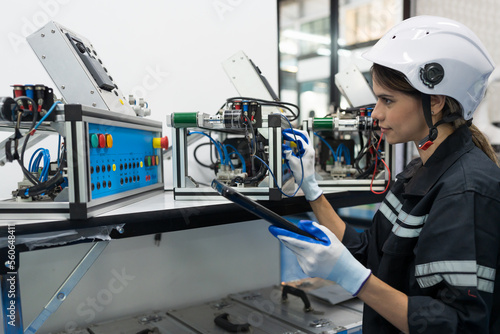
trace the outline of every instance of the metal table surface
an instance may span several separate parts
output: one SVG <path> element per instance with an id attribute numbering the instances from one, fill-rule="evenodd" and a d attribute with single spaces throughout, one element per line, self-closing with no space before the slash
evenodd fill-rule
<path id="1" fill-rule="evenodd" d="M 243 222 L 259 218 L 224 198 L 216 201 L 174 201 L 172 191 L 165 191 L 157 195 L 85 220 L 6 220 L 0 219 L 0 249 L 2 238 L 6 238 L 8 226 L 14 226 L 17 237 L 28 235 L 44 234 L 69 230 L 84 230 L 99 227 L 110 227 L 110 238 L 115 239 L 167 232 L 225 224 Z M 325 195 L 335 209 L 351 206 L 380 202 L 384 196 L 366 192 L 353 192 L 330 193 Z M 290 198 L 285 198 L 279 201 L 258 201 L 264 206 L 283 216 L 299 214 L 311 211 L 309 204 L 301 195 Z M 112 229 L 116 226 L 122 226 L 123 230 Z"/>

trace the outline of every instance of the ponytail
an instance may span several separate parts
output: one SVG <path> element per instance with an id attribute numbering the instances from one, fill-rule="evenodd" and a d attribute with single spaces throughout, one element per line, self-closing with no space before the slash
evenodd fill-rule
<path id="1" fill-rule="evenodd" d="M 500 162 L 497 155 L 486 136 L 473 124 L 469 123 L 469 129 L 471 131 L 473 143 L 487 155 L 496 165 L 500 167 Z M 454 99 L 446 96 L 446 101 L 445 106 L 443 109 L 443 117 L 450 114 L 454 112 L 460 112 L 461 108 L 460 104 Z M 455 120 L 453 124 L 455 129 L 465 124 L 468 124 L 461 116 L 459 119 Z"/>
<path id="2" fill-rule="evenodd" d="M 497 155 L 492 146 L 484 134 L 473 124 L 472 123 L 470 127 L 469 128 L 472 134 L 472 139 L 475 145 L 483 151 L 492 161 L 496 163 L 496 165 L 500 167 L 500 163 Z"/>

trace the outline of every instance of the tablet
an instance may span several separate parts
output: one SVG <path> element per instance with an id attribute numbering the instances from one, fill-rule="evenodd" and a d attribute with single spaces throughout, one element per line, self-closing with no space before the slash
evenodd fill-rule
<path id="1" fill-rule="evenodd" d="M 316 240 L 320 240 L 319 239 L 307 232 L 301 229 L 297 226 L 269 209 L 237 191 L 232 187 L 227 186 L 214 179 L 211 184 L 212 188 L 224 197 L 257 216 L 267 221 L 273 225 L 290 231 Z"/>

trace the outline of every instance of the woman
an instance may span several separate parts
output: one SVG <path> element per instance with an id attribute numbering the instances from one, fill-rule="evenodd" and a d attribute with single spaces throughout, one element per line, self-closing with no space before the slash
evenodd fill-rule
<path id="1" fill-rule="evenodd" d="M 414 160 L 399 175 L 374 217 L 371 229 L 359 234 L 340 219 L 323 195 L 314 178 L 314 150 L 306 133 L 298 131 L 287 139 L 301 141 L 305 151 L 302 158 L 303 172 L 299 159 L 290 151 L 284 151 L 294 175 L 304 175 L 302 188 L 320 224 L 304 221 L 299 226 L 322 240 L 317 241 L 271 226 L 270 231 L 297 255 L 300 265 L 306 274 L 334 281 L 365 302 L 363 333 L 500 333 L 500 277 L 497 273 L 500 260 L 500 171 L 495 153 L 485 138 L 472 123 L 472 115 L 483 97 L 488 77 L 494 69 L 493 62 L 477 37 L 462 24 L 445 18 L 421 16 L 403 21 L 386 34 L 364 57 L 372 62 L 373 90 L 378 99 L 372 117 L 377 119 L 382 133 L 390 144 L 413 142 L 419 149 L 419 158 Z"/>

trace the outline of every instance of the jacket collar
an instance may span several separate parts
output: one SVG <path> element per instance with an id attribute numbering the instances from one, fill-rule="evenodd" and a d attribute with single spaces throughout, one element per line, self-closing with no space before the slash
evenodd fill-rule
<path id="1" fill-rule="evenodd" d="M 409 173 L 413 174 L 405 187 L 405 195 L 410 196 L 424 196 L 434 185 L 439 179 L 449 168 L 453 164 L 464 154 L 476 147 L 472 141 L 472 136 L 468 127 L 464 125 L 457 129 L 443 141 L 432 155 L 423 166 L 420 158 L 416 159 L 410 167 Z M 402 175 L 407 177 L 410 175 Z"/>

